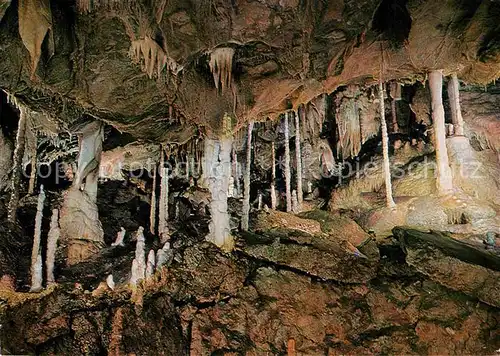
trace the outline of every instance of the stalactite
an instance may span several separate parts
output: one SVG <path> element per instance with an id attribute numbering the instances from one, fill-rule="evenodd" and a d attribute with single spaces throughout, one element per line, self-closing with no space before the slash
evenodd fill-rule
<path id="1" fill-rule="evenodd" d="M 206 239 L 215 244 L 222 249 L 226 251 L 231 251 L 234 247 L 234 240 L 231 235 L 230 220 L 228 209 L 227 193 L 231 171 L 231 157 L 232 137 L 227 133 L 222 139 L 216 140 L 207 138 L 205 141 L 205 168 L 208 170 L 204 173 L 208 181 L 208 188 L 211 194 L 210 207 L 211 220 L 209 226 L 209 234 Z M 228 116 L 223 120 L 231 120 Z"/>
<path id="2" fill-rule="evenodd" d="M 47 42 L 49 50 L 49 58 L 54 54 L 54 41 L 52 27 L 52 15 L 49 0 L 19 0 L 18 7 L 18 15 L 19 33 L 23 43 L 30 55 L 31 59 L 31 77 L 33 80 L 42 52 L 42 44 L 48 32 L 50 34 Z"/>
<path id="3" fill-rule="evenodd" d="M 124 240 L 126 233 L 126 231 L 124 227 L 121 227 L 120 231 L 117 234 L 117 236 L 115 242 L 112 243 L 111 246 L 124 246 Z"/>
<path id="4" fill-rule="evenodd" d="M 295 114 L 295 139 L 296 161 L 296 167 L 297 173 L 296 171 L 297 183 L 297 198 L 298 204 L 297 209 L 299 212 L 302 208 L 303 198 L 302 175 L 302 159 L 301 146 L 300 125 L 300 121 L 299 114 L 297 111 Z"/>
<path id="5" fill-rule="evenodd" d="M 459 94 L 459 83 L 458 78 L 456 74 L 452 74 L 449 80 L 448 85 L 448 95 L 449 99 L 452 122 L 454 127 L 454 132 L 456 136 L 464 136 L 464 123 L 461 111 L 460 99 Z"/>
<path id="6" fill-rule="evenodd" d="M 290 141 L 289 132 L 289 127 L 288 112 L 286 112 L 284 118 L 284 129 L 285 143 L 284 141 L 285 149 L 284 171 L 285 175 L 286 197 L 286 211 L 291 213 L 292 209 L 291 186 L 291 181 L 290 160 L 290 156 L 289 139 Z"/>
<path id="7" fill-rule="evenodd" d="M 249 222 L 250 200 L 250 178 L 251 174 L 252 142 L 252 135 L 254 123 L 255 122 L 251 121 L 248 126 L 247 138 L 246 147 L 246 163 L 244 179 L 244 192 L 242 213 L 242 217 L 241 226 L 243 231 L 247 231 L 249 227 Z"/>
<path id="8" fill-rule="evenodd" d="M 232 67 L 233 63 L 234 49 L 226 47 L 224 48 L 215 48 L 210 54 L 210 59 L 209 64 L 214 80 L 216 88 L 219 89 L 220 88 L 222 93 L 224 93 L 226 89 L 232 87 Z"/>
<path id="9" fill-rule="evenodd" d="M 276 167 L 275 148 L 275 144 L 273 140 L 271 143 L 271 162 L 272 160 L 271 169 L 271 184 L 270 188 L 271 202 L 271 209 L 275 210 L 277 205 L 276 192 L 275 183 L 276 185 Z"/>
<path id="10" fill-rule="evenodd" d="M 8 210 L 8 219 L 11 223 L 16 221 L 17 210 L 19 199 L 19 186 L 21 175 L 22 163 L 25 147 L 25 138 L 27 122 L 27 109 L 22 106 L 19 107 L 20 115 L 16 139 L 16 143 L 13 158 L 13 167 L 11 180 L 10 195 Z"/>
<path id="11" fill-rule="evenodd" d="M 50 225 L 50 229 L 48 235 L 47 244 L 46 265 L 47 284 L 55 283 L 54 270 L 55 260 L 57 248 L 57 244 L 60 236 L 59 219 L 59 213 L 58 209 L 52 209 L 52 215 Z"/>
<path id="12" fill-rule="evenodd" d="M 358 155 L 361 149 L 361 130 L 358 106 L 355 98 L 344 98 L 340 103 L 337 109 L 336 114 L 337 127 L 339 138 L 337 146 L 337 154 L 338 158 L 346 159 L 349 157 L 354 157 Z"/>
<path id="13" fill-rule="evenodd" d="M 450 169 L 446 143 L 445 120 L 444 108 L 442 101 L 442 87 L 443 75 L 441 71 L 436 70 L 429 73 L 429 85 L 432 99 L 431 103 L 433 124 L 435 143 L 437 170 L 437 189 L 440 194 L 449 194 L 453 189 L 451 167 Z"/>
<path id="14" fill-rule="evenodd" d="M 386 197 L 386 203 L 387 207 L 392 208 L 396 205 L 393 199 L 392 192 L 392 187 L 390 167 L 389 154 L 389 141 L 385 116 L 384 89 L 384 85 L 381 78 L 379 81 L 379 91 L 380 111 L 381 119 L 382 139 L 383 161 L 385 183 Z"/>
<path id="15" fill-rule="evenodd" d="M 298 200 L 297 196 L 297 192 L 296 190 L 292 190 L 292 212 L 296 214 L 300 213 Z"/>
<path id="16" fill-rule="evenodd" d="M 262 194 L 260 191 L 258 194 L 258 206 L 257 208 L 259 211 L 262 210 L 263 203 L 263 199 Z"/>
<path id="17" fill-rule="evenodd" d="M 159 211 L 158 231 L 161 243 L 164 243 L 170 239 L 169 233 L 168 222 L 168 201 L 169 195 L 168 168 L 165 167 L 165 153 L 163 147 L 161 153 L 160 169 L 159 169 L 161 181 L 160 186 Z"/>
<path id="18" fill-rule="evenodd" d="M 29 184 L 28 190 L 28 194 L 32 195 L 35 189 L 37 172 L 37 139 L 38 137 L 36 132 L 34 132 L 33 125 L 31 122 L 29 129 L 27 129 L 26 136 L 28 141 L 27 145 L 29 148 L 29 155 L 31 159 L 31 168 Z"/>
<path id="19" fill-rule="evenodd" d="M 147 260 L 147 264 L 145 274 L 146 279 L 150 278 L 154 275 L 155 267 L 155 254 L 154 250 L 150 250 L 148 256 Z"/>
<path id="20" fill-rule="evenodd" d="M 153 176 L 152 191 L 151 195 L 150 214 L 150 231 L 152 235 L 155 235 L 156 219 L 156 192 L 157 184 L 156 180 L 157 176 L 157 168 L 156 163 L 153 168 Z"/>
<path id="21" fill-rule="evenodd" d="M 392 100 L 391 99 L 391 104 L 392 126 L 392 132 L 396 133 L 399 132 L 398 122 L 397 121 L 397 117 L 396 102 L 401 99 L 401 93 L 400 84 L 395 81 L 394 81 L 390 83 L 390 92 Z"/>
<path id="22" fill-rule="evenodd" d="M 42 288 L 42 278 L 43 268 L 42 264 L 41 243 L 41 236 L 43 213 L 45 198 L 45 194 L 43 186 L 41 184 L 38 198 L 37 211 L 35 221 L 34 239 L 33 243 L 31 259 L 31 285 L 30 292 L 39 292 Z"/>
<path id="23" fill-rule="evenodd" d="M 144 38 L 132 41 L 131 46 L 129 51 L 129 55 L 133 62 L 141 66 L 141 70 L 148 74 L 149 78 L 151 79 L 155 77 L 160 78 L 161 73 L 168 63 L 168 57 L 158 43 L 148 36 Z"/>

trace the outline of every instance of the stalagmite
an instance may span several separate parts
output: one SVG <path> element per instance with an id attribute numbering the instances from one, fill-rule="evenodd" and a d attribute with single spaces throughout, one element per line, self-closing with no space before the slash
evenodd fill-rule
<path id="1" fill-rule="evenodd" d="M 284 117 L 284 129 L 285 143 L 284 141 L 285 148 L 285 152 L 284 171 L 285 175 L 286 197 L 286 211 L 291 213 L 292 209 L 291 186 L 290 158 L 289 137 L 289 130 L 288 111 Z"/>
<path id="2" fill-rule="evenodd" d="M 464 136 L 464 123 L 461 111 L 460 99 L 459 94 L 459 83 L 457 75 L 453 74 L 450 78 L 448 84 L 448 95 L 449 99 L 452 122 L 454 126 L 454 134 L 457 136 Z"/>
<path id="3" fill-rule="evenodd" d="M 64 201 L 61 208 L 60 216 L 61 239 L 67 246 L 67 264 L 71 265 L 81 262 L 97 252 L 104 246 L 104 233 L 99 218 L 97 202 L 98 178 L 102 152 L 104 135 L 104 128 L 101 121 L 92 121 L 77 131 L 79 135 L 79 149 L 78 164 L 72 187 L 64 193 Z"/>
<path id="4" fill-rule="evenodd" d="M 277 205 L 276 198 L 276 190 L 275 186 L 276 178 L 276 166 L 275 149 L 275 145 L 274 140 L 271 144 L 271 158 L 272 162 L 271 167 L 271 184 L 270 188 L 271 202 L 271 209 L 275 210 Z"/>
<path id="5" fill-rule="evenodd" d="M 117 234 L 117 236 L 115 242 L 112 243 L 111 246 L 124 246 L 124 240 L 126 233 L 126 231 L 122 226 L 121 229 Z"/>
<path id="6" fill-rule="evenodd" d="M 429 73 L 429 84 L 432 100 L 431 104 L 432 110 L 433 127 L 434 131 L 437 169 L 437 189 L 440 194 L 449 194 L 453 189 L 451 167 L 450 169 L 446 144 L 445 121 L 444 107 L 442 101 L 442 87 L 443 75 L 441 71 L 436 70 Z"/>
<path id="7" fill-rule="evenodd" d="M 252 120 L 248 126 L 247 140 L 246 151 L 246 163 L 244 179 L 244 194 L 243 201 L 242 216 L 241 227 L 243 231 L 247 231 L 249 227 L 249 222 L 250 200 L 250 185 L 251 165 L 252 151 L 251 153 L 252 145 L 252 133 L 254 124 Z"/>
<path id="8" fill-rule="evenodd" d="M 379 95 L 380 109 L 381 121 L 382 139 L 383 161 L 385 183 L 386 197 L 386 203 L 387 207 L 392 208 L 396 206 L 396 205 L 393 199 L 392 190 L 391 174 L 390 170 L 389 151 L 389 141 L 385 116 L 384 94 L 385 90 L 384 85 L 381 78 L 379 81 Z"/>
<path id="9" fill-rule="evenodd" d="M 20 112 L 20 116 L 19 120 L 13 159 L 13 166 L 10 191 L 10 198 L 8 206 L 8 219 L 11 223 L 16 221 L 17 208 L 19 200 L 19 186 L 21 175 L 22 163 L 25 147 L 25 139 L 27 116 L 27 109 L 22 106 L 19 107 Z"/>
<path id="10" fill-rule="evenodd" d="M 258 210 L 260 211 L 262 208 L 263 201 L 262 198 L 262 194 L 263 193 L 259 192 L 258 197 Z"/>
<path id="11" fill-rule="evenodd" d="M 236 145 L 234 142 L 232 152 L 232 168 L 233 188 L 233 193 L 234 197 L 239 197 L 240 195 L 240 185 L 238 173 L 239 168 L 238 166 L 238 162 Z"/>
<path id="12" fill-rule="evenodd" d="M 42 184 L 40 187 L 40 192 L 38 198 L 37 211 L 35 221 L 34 239 L 33 244 L 31 260 L 31 285 L 30 292 L 39 292 L 42 288 L 42 278 L 43 268 L 42 264 L 41 243 L 41 231 L 42 227 L 43 211 L 45 199 L 45 193 Z"/>
<path id="13" fill-rule="evenodd" d="M 297 173 L 296 171 L 297 181 L 297 202 L 298 204 L 296 209 L 299 213 L 302 208 L 303 197 L 302 178 L 302 159 L 301 146 L 300 125 L 300 121 L 299 114 L 297 111 L 295 114 L 295 139 L 296 161 L 296 167 Z"/>
<path id="14" fill-rule="evenodd" d="M 50 229 L 48 234 L 47 245 L 46 266 L 47 284 L 55 283 L 54 270 L 55 260 L 57 248 L 57 244 L 60 236 L 59 219 L 59 213 L 58 209 L 52 209 L 52 215 L 50 225 Z"/>
<path id="15" fill-rule="evenodd" d="M 150 250 L 148 256 L 146 269 L 145 273 L 145 277 L 148 278 L 152 277 L 154 275 L 155 267 L 155 254 L 154 250 Z"/>
<path id="16" fill-rule="evenodd" d="M 153 181 L 151 197 L 150 212 L 150 230 L 151 234 L 155 235 L 156 219 L 156 188 L 157 184 L 156 183 L 157 170 L 156 163 L 153 169 Z"/>
<path id="17" fill-rule="evenodd" d="M 234 240 L 231 235 L 230 220 L 228 209 L 227 191 L 231 174 L 231 151 L 232 143 L 231 118 L 226 114 L 223 119 L 223 133 L 220 139 L 216 140 L 208 138 L 205 139 L 205 152 L 204 156 L 205 166 L 207 170 L 205 174 L 208 181 L 208 187 L 211 197 L 209 205 L 210 209 L 211 219 L 209 226 L 209 234 L 206 239 L 215 244 L 222 249 L 226 251 L 231 251 L 234 247 Z"/>
<path id="18" fill-rule="evenodd" d="M 130 283 L 135 285 L 141 280 L 145 278 L 146 267 L 145 250 L 145 238 L 143 232 L 144 228 L 140 226 L 136 233 L 136 240 L 137 240 L 136 244 L 135 257 L 133 261 L 132 268 L 132 274 Z"/>
<path id="19" fill-rule="evenodd" d="M 298 199 L 297 194 L 297 192 L 298 191 L 294 190 L 292 192 L 292 209 L 293 213 L 298 214 L 300 212 L 299 207 Z"/>
<path id="20" fill-rule="evenodd" d="M 106 279 L 106 283 L 108 287 L 112 290 L 116 289 L 115 288 L 115 285 L 114 278 L 112 274 L 109 274 L 107 278 Z"/>
<path id="21" fill-rule="evenodd" d="M 170 243 L 166 242 L 163 247 L 163 248 L 158 250 L 156 254 L 156 269 L 159 270 L 162 266 L 166 265 L 168 266 L 171 262 L 173 259 L 173 251 L 170 247 Z"/>
<path id="22" fill-rule="evenodd" d="M 161 243 L 164 243 L 169 240 L 168 215 L 168 199 L 169 195 L 168 176 L 168 168 L 165 167 L 165 153 L 162 147 L 161 156 L 160 169 L 159 169 L 161 181 L 160 186 L 159 211 L 158 231 Z"/>

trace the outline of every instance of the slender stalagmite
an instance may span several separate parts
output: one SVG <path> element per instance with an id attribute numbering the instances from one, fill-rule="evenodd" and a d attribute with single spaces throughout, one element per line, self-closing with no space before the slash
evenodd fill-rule
<path id="1" fill-rule="evenodd" d="M 161 184 L 160 188 L 159 211 L 158 234 L 159 232 L 160 242 L 164 243 L 169 240 L 168 217 L 168 198 L 169 194 L 168 189 L 168 168 L 165 167 L 164 149 L 162 148 L 161 152 L 160 171 Z"/>
<path id="2" fill-rule="evenodd" d="M 433 125 L 435 141 L 436 160 L 437 166 L 437 189 L 440 194 L 448 194 L 453 190 L 452 175 L 447 152 L 446 141 L 445 116 L 442 98 L 442 94 L 443 76 L 442 72 L 438 70 L 434 70 L 429 73 L 429 84 L 432 100 L 431 104 L 432 112 Z"/>
<path id="3" fill-rule="evenodd" d="M 381 78 L 379 81 L 379 98 L 380 104 L 381 124 L 382 138 L 383 160 L 384 173 L 386 193 L 386 203 L 387 207 L 392 208 L 396 206 L 392 194 L 392 187 L 390 167 L 389 154 L 389 142 L 387 129 L 387 125 L 385 117 L 384 92 L 384 85 Z"/>
<path id="4" fill-rule="evenodd" d="M 251 121 L 248 126 L 247 140 L 246 153 L 246 165 L 244 179 L 244 192 L 242 214 L 242 220 L 241 224 L 242 230 L 247 231 L 249 227 L 249 222 L 250 200 L 250 181 L 251 161 L 252 153 L 251 155 L 252 143 L 252 134 L 254 123 L 255 122 Z"/>
<path id="5" fill-rule="evenodd" d="M 156 163 L 153 168 L 153 181 L 151 197 L 150 214 L 150 230 L 151 234 L 155 235 L 156 217 L 156 189 L 157 183 L 156 185 L 157 168 Z"/>
<path id="6" fill-rule="evenodd" d="M 457 75 L 453 74 L 450 78 L 448 84 L 448 94 L 450 105 L 452 122 L 454 126 L 454 131 L 456 136 L 464 136 L 464 124 L 461 109 L 459 93 L 459 83 Z"/>
<path id="7" fill-rule="evenodd" d="M 232 171 L 233 183 L 234 187 L 233 188 L 233 193 L 234 197 L 238 197 L 240 196 L 239 187 L 238 170 L 237 151 L 237 142 L 233 142 L 232 157 Z"/>
<path id="8" fill-rule="evenodd" d="M 48 284 L 55 283 L 54 270 L 55 260 L 58 240 L 60 236 L 59 219 L 59 213 L 58 209 L 52 209 L 52 215 L 50 225 L 50 229 L 48 234 L 47 247 L 46 266 L 47 282 Z"/>
<path id="9" fill-rule="evenodd" d="M 291 213 L 292 209 L 291 184 L 290 160 L 289 135 L 289 130 L 288 111 L 285 115 L 284 120 L 285 152 L 284 170 L 285 174 L 286 198 L 286 211 Z"/>
<path id="10" fill-rule="evenodd" d="M 297 211 L 300 212 L 302 208 L 303 199 L 302 176 L 302 160 L 301 147 L 300 124 L 300 119 L 298 111 L 295 114 L 295 140 L 296 160 L 296 164 L 297 174 L 296 172 L 297 180 L 297 202 L 298 204 L 296 208 Z"/>
<path id="11" fill-rule="evenodd" d="M 45 199 L 45 193 L 42 184 L 40 187 L 40 192 L 38 198 L 37 211 L 35 221 L 34 239 L 33 244 L 31 260 L 31 292 L 39 292 L 42 288 L 42 275 L 43 271 L 41 249 L 41 231 L 42 227 L 43 211 Z"/>
<path id="12" fill-rule="evenodd" d="M 274 211 L 276 208 L 276 203 L 277 205 L 276 198 L 276 190 L 275 186 L 276 174 L 276 166 L 275 149 L 275 145 L 274 140 L 271 144 L 271 157 L 272 163 L 271 168 L 271 185 L 270 189 L 271 199 L 271 207 Z"/>
<path id="13" fill-rule="evenodd" d="M 18 125 L 15 148 L 13 158 L 13 168 L 11 180 L 11 185 L 10 198 L 8 208 L 8 219 L 11 223 L 16 221 L 17 208 L 19 200 L 19 185 L 21 176 L 22 162 L 24 154 L 25 146 L 25 139 L 27 115 L 27 109 L 21 106 L 20 108 L 20 117 Z"/>

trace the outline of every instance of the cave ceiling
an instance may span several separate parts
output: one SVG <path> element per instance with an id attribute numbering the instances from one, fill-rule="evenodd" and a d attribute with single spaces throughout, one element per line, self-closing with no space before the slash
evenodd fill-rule
<path id="1" fill-rule="evenodd" d="M 88 118 L 97 118 L 139 139 L 161 142 L 185 142 L 199 131 L 208 135 L 221 134 L 225 112 L 233 118 L 233 128 L 238 129 L 249 120 L 263 120 L 276 117 L 285 110 L 295 108 L 324 93 L 331 93 L 341 86 L 352 84 L 370 85 L 379 79 L 407 81 L 425 80 L 428 70 L 441 69 L 446 74 L 456 72 L 463 82 L 485 85 L 500 76 L 500 1 L 484 0 L 328 0 L 192 0 L 84 1 L 50 0 L 50 29 L 41 46 L 41 56 L 35 72 L 30 54 L 20 35 L 20 8 L 43 0 L 2 1 L 0 8 L 0 87 L 33 110 L 46 113 L 69 130 Z M 223 48 L 230 49 L 232 55 L 230 88 L 216 88 L 210 65 L 211 55 Z M 157 69 L 156 62 L 138 63 L 130 49 L 135 44 L 149 43 L 148 56 L 164 53 L 165 62 Z"/>

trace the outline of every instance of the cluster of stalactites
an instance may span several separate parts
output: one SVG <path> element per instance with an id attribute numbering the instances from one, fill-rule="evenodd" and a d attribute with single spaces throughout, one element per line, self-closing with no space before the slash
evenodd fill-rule
<path id="1" fill-rule="evenodd" d="M 326 117 L 327 108 L 327 104 L 326 95 L 322 95 L 315 98 L 308 103 L 301 107 L 296 113 L 299 117 L 302 124 L 301 127 L 301 135 L 304 140 L 310 140 L 313 144 L 321 134 Z"/>
<path id="2" fill-rule="evenodd" d="M 159 44 L 148 36 L 144 38 L 132 41 L 129 53 L 129 55 L 133 62 L 141 66 L 141 70 L 148 74 L 149 78 L 160 77 L 161 73 L 167 64 L 168 58 L 166 54 Z"/>
<path id="3" fill-rule="evenodd" d="M 359 109 L 356 98 L 344 98 L 337 107 L 336 114 L 337 127 L 338 133 L 337 154 L 338 158 L 344 159 L 357 156 L 361 150 L 361 133 Z"/>
<path id="4" fill-rule="evenodd" d="M 220 89 L 223 94 L 226 89 L 231 87 L 232 83 L 232 69 L 234 52 L 235 52 L 233 48 L 225 47 L 223 48 L 216 48 L 210 52 L 210 57 L 209 66 L 213 76 L 215 85 L 218 90 Z"/>

